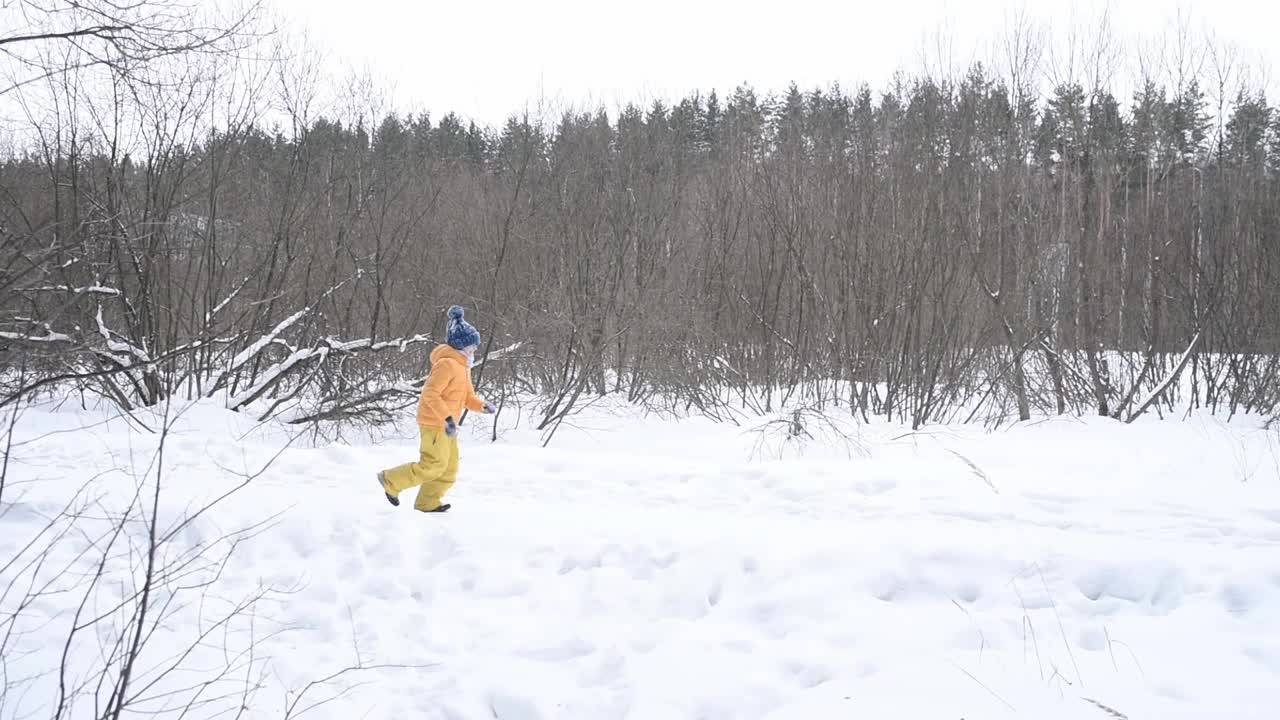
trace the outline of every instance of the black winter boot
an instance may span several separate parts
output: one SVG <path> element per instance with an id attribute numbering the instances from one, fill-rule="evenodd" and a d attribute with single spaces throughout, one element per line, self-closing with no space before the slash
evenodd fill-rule
<path id="1" fill-rule="evenodd" d="M 388 493 L 383 471 L 379 471 L 377 474 L 377 479 L 381 488 L 383 489 L 385 497 L 390 504 L 394 506 L 399 506 L 400 503 L 399 498 Z"/>

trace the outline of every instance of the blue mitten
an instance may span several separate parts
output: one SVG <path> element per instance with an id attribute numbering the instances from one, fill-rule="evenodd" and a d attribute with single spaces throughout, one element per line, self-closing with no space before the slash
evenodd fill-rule
<path id="1" fill-rule="evenodd" d="M 496 407 L 491 403 L 485 400 L 484 405 L 482 412 L 485 414 L 493 414 L 497 412 Z"/>
<path id="2" fill-rule="evenodd" d="M 457 433 L 457 427 L 454 420 L 451 416 L 446 418 L 445 423 L 445 434 L 449 437 L 455 437 Z"/>

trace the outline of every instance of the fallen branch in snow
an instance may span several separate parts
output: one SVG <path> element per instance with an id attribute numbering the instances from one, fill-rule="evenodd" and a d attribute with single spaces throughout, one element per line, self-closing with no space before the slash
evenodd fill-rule
<path id="1" fill-rule="evenodd" d="M 1138 376 L 1123 399 L 1116 406 L 1110 415 L 1114 419 L 1119 419 L 1132 403 L 1137 393 L 1145 382 L 1156 361 L 1157 356 L 1154 347 L 1148 347 L 1143 365 Z"/>
<path id="2" fill-rule="evenodd" d="M 1101 710 L 1108 715 L 1119 720 L 1128 720 L 1128 716 L 1121 712 L 1091 698 L 1085 697 L 1081 697 L 1082 700 L 1093 705 Z"/>
<path id="3" fill-rule="evenodd" d="M 109 328 L 103 314 L 103 306 L 99 304 L 93 318 L 94 330 L 83 330 L 77 326 L 74 332 L 56 332 L 48 322 L 38 322 L 27 318 L 9 317 L 10 322 L 28 324 L 25 332 L 6 331 L 0 332 L 0 349 L 7 350 L 9 344 L 25 346 L 28 351 L 50 351 L 54 353 L 44 364 L 45 372 L 56 372 L 56 366 L 109 366 L 113 373 L 93 375 L 103 386 L 111 385 L 109 392 L 118 392 L 119 388 L 109 379 L 115 374 L 125 375 L 133 386 L 143 405 L 150 405 L 161 400 L 165 389 L 152 358 L 145 345 L 140 347 Z M 126 411 L 133 404 L 121 394 L 114 398 Z M 92 288 L 80 290 L 97 290 L 104 295 L 109 288 Z M 34 334 L 37 328 L 43 331 L 41 335 Z M 63 374 L 60 379 L 68 379 Z"/>
<path id="4" fill-rule="evenodd" d="M 241 350 L 231 361 L 228 367 L 215 376 L 206 395 L 213 395 L 224 387 L 231 375 L 237 371 L 255 357 L 266 347 L 272 343 L 282 333 L 311 311 L 309 307 L 295 313 L 277 324 L 273 329 L 253 343 Z"/>
<path id="5" fill-rule="evenodd" d="M 1175 367 L 1157 386 L 1147 397 L 1143 402 L 1126 420 L 1126 424 L 1130 424 L 1143 415 L 1168 389 L 1174 385 L 1185 368 L 1199 343 L 1202 336 L 1202 332 L 1197 332 L 1186 349 Z"/>
<path id="6" fill-rule="evenodd" d="M 67 383 L 74 383 L 83 386 L 90 381 L 104 381 L 122 375 L 128 376 L 136 382 L 131 372 L 155 373 L 157 369 L 166 363 L 176 360 L 202 347 L 208 343 L 195 342 L 137 363 L 122 362 L 123 358 L 115 356 L 108 348 L 74 337 L 52 332 L 43 337 L 36 338 L 40 343 L 39 347 L 53 347 L 57 342 L 59 349 L 55 359 L 66 370 L 52 374 L 43 374 L 41 378 L 18 384 L 16 388 L 6 390 L 0 397 L 0 409 L 47 388 Z M 111 360 L 110 366 L 94 365 L 95 358 Z M 6 339 L 7 333 L 0 333 L 0 339 Z M 22 335 L 19 340 L 30 339 Z M 69 350 L 61 345 L 69 345 Z"/>
<path id="7" fill-rule="evenodd" d="M 98 332 L 104 344 L 92 347 L 93 351 L 99 358 L 117 366 L 131 383 L 138 398 L 144 406 L 151 406 L 161 401 L 166 393 L 165 385 L 156 370 L 149 353 L 145 347 L 139 347 L 125 340 L 121 336 L 108 328 L 103 318 L 102 306 L 98 305 L 95 317 Z M 130 404 L 127 398 L 108 378 L 103 378 L 103 384 L 108 386 L 108 391 L 116 396 L 118 404 L 124 409 L 130 409 Z"/>
<path id="8" fill-rule="evenodd" d="M 318 300 L 277 323 L 273 328 L 236 354 L 232 359 L 229 366 L 215 376 L 206 393 L 210 397 L 221 391 L 238 371 L 257 357 L 266 348 L 281 341 L 281 336 L 301 319 L 309 315 L 326 299 L 346 284 L 349 279 L 338 283 L 323 293 Z M 215 312 L 223 307 L 230 297 L 216 308 Z M 354 277 L 360 277 L 363 271 L 357 270 Z"/>
<path id="9" fill-rule="evenodd" d="M 417 335 L 412 337 L 386 341 L 374 342 L 371 338 L 349 341 L 342 341 L 332 337 L 321 339 L 314 347 L 293 350 L 287 357 L 265 369 L 250 387 L 228 400 L 227 408 L 236 411 L 260 398 L 280 382 L 290 373 L 308 363 L 322 362 L 332 354 L 352 354 L 360 352 L 380 352 L 388 350 L 403 352 L 410 347 L 431 341 L 427 335 Z"/>
<path id="10" fill-rule="evenodd" d="M 150 357 L 145 348 L 140 348 L 120 339 L 119 334 L 112 331 L 105 325 L 101 306 L 98 306 L 95 318 L 99 333 L 105 341 L 106 348 L 112 353 L 122 353 L 130 356 L 144 365 L 150 362 Z M 123 364 L 132 364 L 132 361 L 119 360 Z"/>
<path id="11" fill-rule="evenodd" d="M 991 488 L 994 493 L 999 494 L 999 492 L 994 484 L 990 479 L 975 463 L 965 456 L 955 450 L 947 449 L 947 451 L 962 461 L 965 465 L 969 467 L 973 474 L 985 482 Z"/>
<path id="12" fill-rule="evenodd" d="M 387 388 L 362 397 L 348 400 L 339 399 L 310 413 L 288 419 L 287 424 L 298 425 L 341 420 L 350 421 L 357 418 L 369 424 L 377 424 L 393 422 L 395 418 L 391 410 L 384 404 L 396 398 L 403 398 L 405 394 L 396 388 Z M 401 405 L 405 406 L 413 404 L 410 399 Z M 271 412 L 265 416 L 270 417 Z"/>

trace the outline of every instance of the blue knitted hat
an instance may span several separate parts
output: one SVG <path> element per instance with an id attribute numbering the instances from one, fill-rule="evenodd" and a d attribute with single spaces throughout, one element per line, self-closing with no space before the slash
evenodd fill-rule
<path id="1" fill-rule="evenodd" d="M 464 311 L 461 306 L 455 305 L 448 309 L 449 320 L 447 326 L 447 343 L 455 349 L 460 350 L 471 345 L 480 345 L 480 336 L 477 330 L 464 320 Z"/>

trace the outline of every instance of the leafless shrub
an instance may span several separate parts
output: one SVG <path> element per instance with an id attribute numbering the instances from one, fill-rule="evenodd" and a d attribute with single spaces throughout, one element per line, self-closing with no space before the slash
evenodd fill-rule
<path id="1" fill-rule="evenodd" d="M 1279 222 L 1280 121 L 1241 62 L 1179 28 L 1159 52 L 1139 56 L 1133 96 L 1118 97 L 1121 46 L 1105 16 L 1086 28 L 1035 28 L 1022 17 L 1008 26 L 997 63 L 960 72 L 948 57 L 875 93 L 866 87 L 691 95 L 672 106 L 526 111 L 491 129 L 457 117 L 381 113 L 387 100 L 367 77 L 352 78 L 335 115 L 318 114 L 321 75 L 314 57 L 279 44 L 260 68 L 230 49 L 259 37 L 251 24 L 229 23 L 222 41 L 194 43 L 185 29 L 174 36 L 173 48 L 125 71 L 102 64 L 106 85 L 94 86 L 73 62 L 13 93 L 27 111 L 31 147 L 0 162 L 0 368 L 26 367 L 51 385 L 70 382 L 128 409 L 156 404 L 171 396 L 217 400 L 241 411 L 309 423 L 379 424 L 403 413 L 451 304 L 462 303 L 487 337 L 485 350 L 522 343 L 521 356 L 482 373 L 482 390 L 496 397 L 538 395 L 536 425 L 549 434 L 582 404 L 613 393 L 660 412 L 698 412 L 730 422 L 795 406 L 910 423 L 1024 421 L 1044 414 L 1098 414 L 1122 421 L 1189 408 L 1273 415 L 1280 400 L 1280 260 L 1270 242 Z M 273 105 L 288 114 L 287 131 L 264 130 L 262 109 Z M 175 6 L 147 0 L 138 11 Z"/>
<path id="2" fill-rule="evenodd" d="M 851 432 L 842 426 L 842 421 L 816 409 L 810 408 L 799 408 L 779 413 L 777 417 L 759 424 L 748 431 L 757 436 L 752 452 L 752 456 L 782 457 L 789 447 L 801 448 L 814 443 L 840 448 L 850 457 L 859 456 L 864 457 L 869 454 L 868 446 L 855 431 Z"/>

